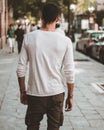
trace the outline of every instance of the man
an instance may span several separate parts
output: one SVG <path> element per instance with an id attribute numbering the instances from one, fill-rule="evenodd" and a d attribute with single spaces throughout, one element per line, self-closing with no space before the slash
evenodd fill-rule
<path id="1" fill-rule="evenodd" d="M 19 23 L 18 27 L 15 32 L 16 38 L 18 45 L 18 55 L 20 53 L 21 49 L 24 36 L 25 31 L 22 29 L 22 25 L 20 24 Z"/>
<path id="2" fill-rule="evenodd" d="M 22 104 L 28 104 L 27 112 L 26 115 L 25 122 L 27 126 L 27 130 L 39 130 L 40 122 L 43 118 L 43 115 L 46 114 L 47 116 L 47 130 L 59 130 L 59 129 L 63 122 L 63 106 L 65 87 L 63 84 L 63 80 L 61 72 L 63 68 L 65 73 L 68 89 L 68 93 L 66 101 L 66 111 L 68 111 L 72 110 L 73 106 L 73 99 L 74 77 L 74 67 L 72 45 L 71 40 L 58 32 L 55 31 L 55 27 L 58 20 L 59 11 L 57 6 L 51 3 L 48 3 L 44 5 L 42 12 L 42 28 L 33 32 L 29 33 L 25 36 L 22 48 L 19 59 L 18 67 L 17 69 L 18 79 L 20 87 L 20 99 Z M 29 77 L 27 89 L 26 91 L 25 82 L 26 66 L 28 62 L 29 64 Z"/>

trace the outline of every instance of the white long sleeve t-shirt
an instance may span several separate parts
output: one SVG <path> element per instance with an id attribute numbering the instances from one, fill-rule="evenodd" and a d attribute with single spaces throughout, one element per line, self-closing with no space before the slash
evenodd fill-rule
<path id="1" fill-rule="evenodd" d="M 50 96 L 54 95 L 59 94 L 65 91 L 65 87 L 63 83 L 62 69 L 63 69 L 65 74 L 67 84 L 68 83 L 74 83 L 74 68 L 73 53 L 73 49 L 71 40 L 67 37 L 57 32 L 45 31 L 40 30 L 36 30 L 36 31 L 26 34 L 24 38 L 22 49 L 20 54 L 19 59 L 17 70 L 17 73 L 18 77 L 23 77 L 26 75 L 27 67 L 26 67 L 28 62 L 29 64 L 29 76 L 27 88 L 27 93 L 28 95 L 37 96 Z"/>

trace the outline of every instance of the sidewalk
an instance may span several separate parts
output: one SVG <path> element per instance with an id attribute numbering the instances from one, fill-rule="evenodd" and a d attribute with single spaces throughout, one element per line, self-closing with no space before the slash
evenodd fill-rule
<path id="1" fill-rule="evenodd" d="M 75 101 L 73 110 L 70 112 L 64 112 L 65 117 L 64 119 L 64 123 L 60 130 L 104 130 L 104 93 L 99 92 L 94 88 L 92 84 L 100 83 L 104 83 L 104 65 L 101 64 L 78 52 L 75 51 L 74 53 L 76 61 L 75 62 L 76 71 L 75 69 L 76 78 L 75 83 L 74 99 Z M 26 128 L 24 124 L 24 119 L 26 110 L 26 106 L 20 104 L 19 97 L 19 92 L 17 79 L 16 72 L 18 56 L 17 51 L 13 54 L 8 54 L 8 51 L 9 50 L 5 49 L 1 52 L 0 50 L 0 130 L 26 130 Z M 45 117 L 41 124 L 41 129 L 39 130 L 46 130 L 46 121 L 47 121 L 46 117 Z"/>

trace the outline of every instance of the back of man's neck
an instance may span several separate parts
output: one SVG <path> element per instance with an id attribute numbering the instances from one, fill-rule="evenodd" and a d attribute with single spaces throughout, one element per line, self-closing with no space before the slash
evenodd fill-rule
<path id="1" fill-rule="evenodd" d="M 46 31 L 50 31 L 54 32 L 55 30 L 55 24 L 47 24 L 46 26 L 42 26 L 41 30 Z"/>

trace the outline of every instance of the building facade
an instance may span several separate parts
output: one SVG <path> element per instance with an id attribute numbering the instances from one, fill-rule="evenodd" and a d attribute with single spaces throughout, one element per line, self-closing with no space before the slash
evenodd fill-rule
<path id="1" fill-rule="evenodd" d="M 99 11 L 104 10 L 104 0 L 97 0 L 97 11 Z"/>
<path id="2" fill-rule="evenodd" d="M 104 0 L 97 0 L 97 10 L 96 14 L 97 18 L 97 23 L 104 28 Z"/>
<path id="3" fill-rule="evenodd" d="M 6 43 L 6 39 L 8 26 L 8 0 L 0 0 L 0 48 L 1 50 L 4 46 L 5 48 Z"/>

